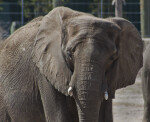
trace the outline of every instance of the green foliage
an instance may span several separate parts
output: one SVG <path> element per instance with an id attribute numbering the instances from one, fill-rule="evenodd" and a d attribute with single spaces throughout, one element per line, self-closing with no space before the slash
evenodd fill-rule
<path id="1" fill-rule="evenodd" d="M 25 0 L 24 1 L 24 16 L 26 21 L 28 21 L 36 17 L 37 16 L 39 16 L 43 14 L 44 12 L 44 14 L 49 12 L 52 8 L 52 3 L 51 5 L 52 1 L 52 0 L 47 1 L 49 0 L 27 0 L 29 1 Z M 18 2 L 20 5 L 21 7 L 22 5 L 21 0 L 18 0 Z"/>
<path id="2" fill-rule="evenodd" d="M 4 1 L 5 0 L 0 0 L 0 12 L 1 10 L 2 12 L 3 8 L 1 5 Z"/>
<path id="3" fill-rule="evenodd" d="M 4 10 L 3 9 L 0 5 L 0 11 Z"/>
<path id="4" fill-rule="evenodd" d="M 91 13 L 95 15 L 95 16 L 101 16 L 97 13 L 100 13 L 97 11 L 101 11 L 98 9 L 100 9 L 100 5 L 99 0 L 93 0 L 92 2 L 96 4 L 94 4 L 89 6 L 90 10 L 91 8 Z M 97 14 L 98 14 L 99 15 L 97 15 Z"/>
<path id="5" fill-rule="evenodd" d="M 55 7 L 64 5 L 70 0 L 52 0 L 53 6 L 54 9 Z"/>
<path id="6" fill-rule="evenodd" d="M 114 6 L 112 6 L 111 2 L 112 4 L 112 0 L 102 0 L 102 4 L 103 3 L 101 7 L 101 0 L 92 0 L 91 2 L 95 4 L 90 5 L 89 9 L 90 8 L 91 9 L 91 13 L 95 15 L 96 16 L 101 17 L 101 11 L 101 9 L 103 14 L 102 17 L 104 17 L 105 18 L 109 16 L 114 16 Z M 109 15 L 105 13 L 108 13 L 109 11 Z"/>
<path id="7" fill-rule="evenodd" d="M 62 3 L 57 6 L 65 4 L 67 0 L 24 0 L 24 15 L 25 21 L 28 21 L 38 16 L 47 14 L 51 9 L 52 11 L 53 5 L 53 3 L 56 1 L 60 3 Z M 18 2 L 20 5 L 21 7 L 22 5 L 21 0 L 18 0 Z"/>

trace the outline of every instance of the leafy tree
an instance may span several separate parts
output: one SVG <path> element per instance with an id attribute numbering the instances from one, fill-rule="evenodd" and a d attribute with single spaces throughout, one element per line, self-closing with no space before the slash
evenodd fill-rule
<path id="1" fill-rule="evenodd" d="M 52 0 L 53 4 L 53 8 L 58 7 L 56 6 L 60 6 L 66 3 L 67 2 L 69 1 L 67 0 Z"/>
<path id="2" fill-rule="evenodd" d="M 0 0 L 0 11 L 4 10 L 3 9 L 2 5 L 3 5 L 4 2 L 8 2 L 8 0 Z"/>
<path id="3" fill-rule="evenodd" d="M 25 21 L 28 21 L 36 17 L 37 16 L 39 16 L 44 14 L 48 12 L 52 9 L 52 3 L 51 5 L 52 1 L 50 0 L 27 0 L 29 1 L 25 0 L 24 1 L 24 15 Z M 22 5 L 21 0 L 18 0 L 18 2 L 20 5 L 21 7 Z"/>
<path id="4" fill-rule="evenodd" d="M 24 0 L 24 13 L 25 21 L 28 21 L 36 17 L 37 16 L 44 15 L 49 12 L 52 8 L 65 4 L 68 0 Z M 20 5 L 20 6 L 22 5 L 21 0 L 18 0 L 18 2 Z"/>
<path id="5" fill-rule="evenodd" d="M 0 6 L 0 11 L 4 10 L 2 9 L 4 8 Z M 0 0 L 0 3 L 3 3 L 3 0 Z"/>

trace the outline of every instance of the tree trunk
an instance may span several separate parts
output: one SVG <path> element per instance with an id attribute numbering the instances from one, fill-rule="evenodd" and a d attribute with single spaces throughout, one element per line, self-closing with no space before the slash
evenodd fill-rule
<path id="1" fill-rule="evenodd" d="M 115 16 L 118 17 L 122 17 L 122 0 L 115 0 Z"/>
<path id="2" fill-rule="evenodd" d="M 150 7 L 150 0 L 140 0 L 141 4 L 141 26 L 142 36 L 145 37 L 150 37 L 150 13 L 149 15 L 150 10 L 149 5 Z"/>

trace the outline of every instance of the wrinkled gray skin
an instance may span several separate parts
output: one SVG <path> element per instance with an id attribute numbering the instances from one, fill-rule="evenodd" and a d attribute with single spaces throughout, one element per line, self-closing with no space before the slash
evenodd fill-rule
<path id="1" fill-rule="evenodd" d="M 144 57 L 143 61 L 142 76 L 142 88 L 143 92 L 144 104 L 144 113 L 143 122 L 150 122 L 150 44 L 149 44 L 146 49 L 143 56 Z"/>
<path id="2" fill-rule="evenodd" d="M 44 17 L 40 17 L 35 19 L 12 34 L 3 44 L 0 49 L 0 122 L 112 122 L 112 98 L 114 98 L 115 90 L 134 83 L 138 71 L 142 65 L 142 53 L 143 47 L 140 35 L 134 26 L 128 21 L 123 19 L 117 18 L 100 19 L 88 14 L 79 12 L 64 7 L 60 7 L 53 10 Z M 108 91 L 109 97 L 108 101 L 104 100 L 104 91 Z M 74 96 L 69 96 L 68 91 L 69 86 L 73 88 L 72 92 Z"/>

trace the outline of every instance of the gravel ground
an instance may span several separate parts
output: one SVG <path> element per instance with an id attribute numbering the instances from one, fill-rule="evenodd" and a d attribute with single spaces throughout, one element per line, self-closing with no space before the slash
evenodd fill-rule
<path id="1" fill-rule="evenodd" d="M 142 122 L 143 114 L 143 105 L 144 103 L 142 93 L 141 83 L 141 79 L 139 78 L 138 78 L 135 83 L 135 84 L 119 90 L 117 90 L 115 100 L 114 98 L 113 104 L 113 108 L 114 122 Z"/>

